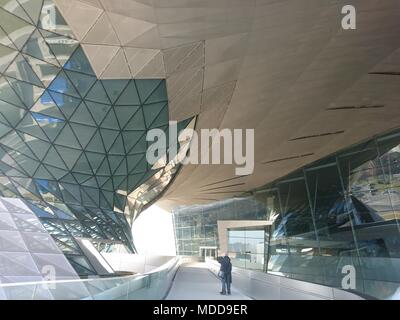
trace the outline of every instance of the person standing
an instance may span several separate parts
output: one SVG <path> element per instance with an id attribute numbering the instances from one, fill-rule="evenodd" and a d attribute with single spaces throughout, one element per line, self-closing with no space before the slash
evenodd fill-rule
<path id="1" fill-rule="evenodd" d="M 217 260 L 221 265 L 219 273 L 219 276 L 221 280 L 222 286 L 222 291 L 219 293 L 223 295 L 229 294 L 228 295 L 232 294 L 231 293 L 232 273 L 231 275 L 232 267 L 232 266 L 228 253 L 225 253 L 224 257 L 222 257 Z"/>

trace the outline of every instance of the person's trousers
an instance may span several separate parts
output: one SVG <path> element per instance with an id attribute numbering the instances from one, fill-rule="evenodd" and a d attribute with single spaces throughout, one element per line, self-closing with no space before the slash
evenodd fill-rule
<path id="1" fill-rule="evenodd" d="M 223 279 L 221 280 L 222 286 L 222 293 L 224 294 L 228 293 L 229 295 L 231 292 L 231 283 L 227 281 L 225 280 L 227 279 Z"/>

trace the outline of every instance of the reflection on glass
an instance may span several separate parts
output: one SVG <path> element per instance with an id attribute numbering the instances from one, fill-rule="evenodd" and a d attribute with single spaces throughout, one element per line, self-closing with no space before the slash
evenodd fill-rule
<path id="1" fill-rule="evenodd" d="M 356 270 L 356 291 L 379 298 L 392 298 L 400 286 L 400 237 L 397 205 L 399 200 L 398 188 L 400 173 L 399 158 L 400 133 L 394 133 L 365 143 L 322 160 L 295 173 L 290 177 L 284 178 L 266 187 L 278 191 L 280 202 L 272 203 L 275 211 L 279 214 L 272 227 L 269 250 L 268 272 L 301 280 L 323 284 L 340 288 L 343 276 L 342 270 L 345 265 L 353 265 Z"/>
<path id="2" fill-rule="evenodd" d="M 265 230 L 239 229 L 230 229 L 228 232 L 228 248 L 229 254 L 232 260 L 232 265 L 241 268 L 257 270 L 264 270 L 266 238 L 266 234 Z"/>

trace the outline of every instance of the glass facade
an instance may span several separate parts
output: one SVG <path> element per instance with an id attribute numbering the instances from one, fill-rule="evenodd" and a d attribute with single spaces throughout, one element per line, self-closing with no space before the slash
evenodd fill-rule
<path id="1" fill-rule="evenodd" d="M 287 177 L 267 186 L 265 191 L 258 192 L 256 197 L 271 207 L 276 213 L 276 219 L 271 231 L 269 250 L 268 272 L 306 281 L 319 283 L 335 287 L 341 287 L 343 266 L 352 265 L 356 272 L 356 291 L 379 298 L 387 298 L 396 293 L 400 285 L 400 241 L 399 216 L 400 194 L 399 186 L 400 178 L 400 132 L 394 132 L 376 138 L 336 154 L 311 165 L 307 166 Z"/>
<path id="2" fill-rule="evenodd" d="M 165 80 L 159 79 L 135 80 L 98 80 L 84 51 L 52 1 L 26 1 L 6 0 L 0 2 L 0 196 L 23 198 L 29 207 L 38 217 L 80 275 L 91 275 L 95 272 L 75 241 L 76 237 L 90 238 L 100 242 L 112 241 L 125 246 L 127 251 L 134 252 L 130 224 L 144 206 L 155 199 L 167 186 L 179 168 L 175 159 L 166 159 L 165 163 L 155 167 L 148 164 L 145 157 L 148 145 L 146 138 L 147 131 L 157 127 L 167 133 L 169 125 L 168 102 Z M 191 119 L 178 124 L 181 129 L 188 125 Z M 150 188 L 154 192 L 143 195 Z"/>
<path id="3" fill-rule="evenodd" d="M 400 280 L 400 131 L 395 131 L 372 139 L 306 166 L 291 174 L 252 192 L 252 201 L 256 202 L 262 217 L 273 222 L 266 234 L 266 245 L 264 249 L 264 262 L 260 257 L 262 250 L 262 231 L 228 230 L 229 251 L 234 258 L 233 263 L 244 268 L 259 269 L 265 268 L 266 272 L 295 279 L 341 288 L 345 267 L 351 265 L 355 270 L 355 291 L 381 299 L 387 299 L 399 294 Z M 196 232 L 209 225 L 214 225 L 214 236 L 216 231 L 216 220 L 235 217 L 233 202 L 226 201 L 218 204 L 203 206 L 207 208 L 213 208 L 213 221 L 206 223 L 209 211 L 200 206 L 185 209 L 185 215 L 175 219 L 177 245 L 179 254 L 196 254 L 198 245 L 205 240 Z M 255 211 L 244 208 L 240 212 L 248 212 L 245 219 L 260 219 Z M 218 239 L 212 237 L 213 244 L 218 245 Z"/>
<path id="4" fill-rule="evenodd" d="M 22 200 L 13 198 L 0 198 L 0 284 L 20 282 L 32 282 L 49 280 L 49 273 L 50 271 L 56 280 L 77 280 L 79 277 L 53 239 L 44 228 L 37 217 Z"/>
<path id="5" fill-rule="evenodd" d="M 200 247 L 219 247 L 217 221 L 222 220 L 230 220 L 265 219 L 265 209 L 263 205 L 250 198 L 235 198 L 208 205 L 198 206 L 181 207 L 174 210 L 173 215 L 177 255 L 189 255 L 200 256 Z"/>
<path id="6" fill-rule="evenodd" d="M 231 258 L 232 264 L 234 266 L 247 269 L 260 270 L 265 270 L 265 264 L 268 248 L 267 244 L 268 238 L 268 233 L 265 228 L 259 229 L 247 228 L 245 229 L 232 229 L 228 230 L 228 251 Z"/>

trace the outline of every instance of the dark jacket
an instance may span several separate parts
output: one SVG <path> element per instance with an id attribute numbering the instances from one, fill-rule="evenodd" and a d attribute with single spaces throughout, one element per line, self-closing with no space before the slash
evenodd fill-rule
<path id="1" fill-rule="evenodd" d="M 219 258 L 220 265 L 221 263 L 220 271 L 224 273 L 224 280 L 229 283 L 233 282 L 232 281 L 231 270 L 232 272 L 232 265 L 229 257 L 227 256 L 225 256 L 220 259 Z"/>

